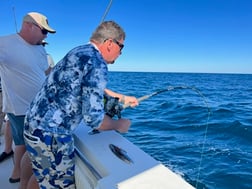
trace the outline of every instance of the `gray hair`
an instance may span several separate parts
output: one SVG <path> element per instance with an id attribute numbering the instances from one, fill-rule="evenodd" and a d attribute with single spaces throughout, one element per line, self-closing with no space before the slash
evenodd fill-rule
<path id="1" fill-rule="evenodd" d="M 124 31 L 118 24 L 113 21 L 104 21 L 99 25 L 93 33 L 90 39 L 90 41 L 95 41 L 99 43 L 103 43 L 106 39 L 110 39 L 121 40 L 121 39 L 125 40 L 126 35 Z"/>

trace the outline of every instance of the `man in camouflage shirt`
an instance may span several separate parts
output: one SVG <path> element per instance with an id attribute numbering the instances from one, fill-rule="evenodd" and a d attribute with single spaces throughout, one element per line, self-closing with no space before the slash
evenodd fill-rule
<path id="1" fill-rule="evenodd" d="M 122 119 L 114 120 L 105 115 L 103 100 L 104 92 L 107 82 L 107 64 L 112 64 L 117 59 L 121 52 L 125 38 L 125 33 L 121 27 L 116 23 L 112 21 L 106 21 L 99 25 L 90 38 L 90 43 L 74 48 L 56 65 L 39 92 L 31 104 L 26 115 L 24 137 L 26 142 L 26 146 L 32 161 L 34 175 L 39 183 L 40 188 L 66 188 L 70 189 L 75 188 L 74 179 L 74 146 L 72 133 L 83 119 L 84 124 L 92 128 L 100 130 L 116 130 L 120 132 L 126 132 L 130 125 L 130 121 L 126 119 Z M 119 95 L 121 101 L 124 95 Z"/>

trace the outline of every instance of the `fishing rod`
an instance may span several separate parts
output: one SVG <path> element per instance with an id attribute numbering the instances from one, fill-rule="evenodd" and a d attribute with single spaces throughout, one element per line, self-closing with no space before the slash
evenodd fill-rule
<path id="1" fill-rule="evenodd" d="M 201 92 L 201 91 L 194 87 L 184 86 L 170 86 L 166 88 L 165 89 L 159 90 L 148 95 L 145 95 L 137 99 L 139 103 L 151 97 L 155 96 L 164 92 L 175 90 L 184 89 L 189 89 L 195 91 L 203 100 L 206 105 L 208 112 L 208 113 L 205 130 L 204 135 L 203 144 L 201 149 L 201 153 L 200 160 L 198 168 L 198 172 L 196 180 L 196 189 L 198 188 L 199 179 L 200 179 L 201 166 L 203 159 L 204 152 L 208 129 L 208 125 L 210 117 L 211 112 L 209 106 L 205 97 Z M 121 116 L 121 111 L 131 106 L 129 105 L 131 104 L 126 104 L 122 105 L 119 101 L 119 98 L 109 97 L 108 95 L 104 95 L 104 109 L 106 114 L 112 118 L 116 115 L 120 120 Z M 104 14 L 101 20 L 102 23 L 105 19 L 105 18 L 109 11 L 112 4 L 112 0 L 110 0 L 109 5 L 108 5 Z M 93 129 L 88 133 L 92 135 L 100 132 L 96 129 Z"/>
<path id="2" fill-rule="evenodd" d="M 109 11 L 112 4 L 112 0 L 110 0 L 110 1 L 107 7 L 101 20 L 101 23 L 104 21 Z"/>
<path id="3" fill-rule="evenodd" d="M 15 7 L 13 6 L 12 8 L 14 20 L 15 27 L 16 33 L 18 33 L 17 26 L 16 16 L 15 11 Z"/>
<path id="4" fill-rule="evenodd" d="M 120 120 L 122 110 L 126 109 L 126 108 L 130 107 L 130 104 L 122 104 L 119 102 L 119 98 L 116 98 L 105 95 L 104 98 L 104 107 L 106 114 L 112 118 L 115 116 L 117 116 Z M 152 97 L 165 92 L 182 89 L 189 89 L 194 91 L 200 96 L 201 96 L 204 101 L 204 102 L 206 105 L 208 110 L 208 114 L 210 114 L 210 109 L 207 102 L 205 97 L 198 89 L 194 87 L 184 86 L 168 86 L 167 88 L 159 90 L 150 94 L 137 98 L 137 99 L 139 103 Z"/>

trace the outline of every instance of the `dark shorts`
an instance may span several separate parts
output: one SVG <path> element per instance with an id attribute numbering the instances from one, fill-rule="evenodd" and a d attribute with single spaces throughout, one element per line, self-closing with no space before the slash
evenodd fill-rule
<path id="1" fill-rule="evenodd" d="M 12 134 L 15 145 L 25 145 L 23 134 L 24 126 L 24 121 L 25 115 L 17 116 L 11 113 L 7 113 L 7 115 L 9 119 L 11 127 Z"/>

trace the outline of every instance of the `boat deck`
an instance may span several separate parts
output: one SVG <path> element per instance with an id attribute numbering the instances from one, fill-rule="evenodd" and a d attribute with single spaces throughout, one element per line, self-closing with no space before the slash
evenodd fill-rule
<path id="1" fill-rule="evenodd" d="M 18 189 L 19 183 L 9 183 L 9 178 L 11 174 L 13 166 L 13 157 L 12 157 L 0 163 L 0 188 L 5 189 Z M 0 153 L 2 153 L 4 149 L 4 136 L 1 132 L 0 141 Z"/>

